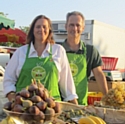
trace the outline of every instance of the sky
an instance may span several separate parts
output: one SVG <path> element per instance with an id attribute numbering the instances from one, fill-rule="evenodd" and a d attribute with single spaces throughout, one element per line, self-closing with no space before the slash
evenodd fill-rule
<path id="1" fill-rule="evenodd" d="M 51 21 L 65 20 L 66 16 L 67 13 L 73 11 L 79 11 L 84 15 L 86 20 L 95 20 L 118 27 L 125 29 L 125 0 L 0 0 L 0 12 L 2 12 L 5 14 L 7 14 L 7 17 L 13 20 L 15 20 L 15 27 L 17 28 L 20 26 L 29 26 L 33 20 L 36 16 L 41 14 L 45 15 L 51 19 Z"/>

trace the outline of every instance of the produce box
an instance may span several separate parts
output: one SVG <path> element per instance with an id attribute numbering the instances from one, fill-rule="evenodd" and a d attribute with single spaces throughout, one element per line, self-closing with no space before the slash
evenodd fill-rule
<path id="1" fill-rule="evenodd" d="M 56 117 L 60 120 L 62 120 L 63 123 L 59 123 L 62 124 L 85 124 L 83 123 L 88 124 L 95 122 L 94 123 L 96 122 L 97 123 L 97 124 L 102 124 L 103 121 L 104 123 L 105 124 L 106 124 L 103 119 L 93 113 L 93 110 L 92 112 L 87 110 L 86 111 L 86 107 L 82 105 L 77 105 L 65 102 L 60 102 L 62 113 L 61 112 L 60 116 Z M 99 123 L 98 123 L 95 121 L 95 119 L 96 117 L 99 121 Z"/>
<path id="2" fill-rule="evenodd" d="M 90 80 L 88 84 L 88 91 L 91 92 L 101 92 L 96 81 Z M 125 81 L 107 81 L 108 89 L 110 89 L 114 88 L 118 85 L 120 84 L 124 86 L 125 88 Z"/>
<path id="3" fill-rule="evenodd" d="M 91 105 L 92 104 L 93 106 L 94 102 L 95 101 L 100 101 L 103 95 L 101 92 L 88 92 L 88 105 Z"/>
<path id="4" fill-rule="evenodd" d="M 106 123 L 107 124 L 125 124 L 125 110 L 123 109 L 117 109 L 109 108 L 101 107 L 97 107 L 93 105 L 86 106 L 80 105 L 79 106 L 70 104 L 71 103 L 67 103 L 63 102 L 65 103 L 61 103 L 62 107 L 62 110 L 66 110 L 65 111 L 73 109 L 75 110 L 75 109 L 79 110 L 79 109 L 83 110 L 83 112 L 87 115 L 85 116 L 90 115 L 94 115 L 94 116 L 102 118 Z"/>
<path id="5" fill-rule="evenodd" d="M 85 111 L 89 111 L 88 112 L 96 114 L 97 116 L 102 118 L 107 124 L 125 124 L 125 110 L 123 109 L 120 110 L 116 109 L 108 108 L 100 107 L 88 106 L 85 108 L 83 108 L 87 110 Z"/>

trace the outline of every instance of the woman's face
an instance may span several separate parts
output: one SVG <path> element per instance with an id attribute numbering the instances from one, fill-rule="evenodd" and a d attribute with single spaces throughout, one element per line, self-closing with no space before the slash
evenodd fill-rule
<path id="1" fill-rule="evenodd" d="M 35 24 L 34 26 L 34 30 L 33 34 L 34 32 L 35 41 L 39 41 L 46 42 L 47 36 L 48 38 L 50 28 L 49 27 L 48 20 L 47 20 L 43 18 L 39 19 L 38 19 Z"/>

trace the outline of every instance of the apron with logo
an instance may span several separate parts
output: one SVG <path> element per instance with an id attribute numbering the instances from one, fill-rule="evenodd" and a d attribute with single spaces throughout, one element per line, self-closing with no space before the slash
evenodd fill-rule
<path id="1" fill-rule="evenodd" d="M 20 73 L 18 80 L 16 84 L 16 91 L 19 91 L 27 86 L 31 84 L 31 79 L 33 79 L 40 80 L 41 82 L 44 86 L 50 93 L 50 95 L 54 97 L 57 100 L 61 100 L 59 89 L 58 82 L 58 71 L 54 62 L 52 58 L 52 45 L 50 48 L 49 56 L 45 58 L 38 57 L 28 58 L 28 57 L 30 46 L 29 46 L 27 51 L 26 58 L 25 62 Z"/>
<path id="2" fill-rule="evenodd" d="M 84 53 L 83 54 L 69 53 L 67 51 L 67 55 L 69 62 L 70 66 L 74 81 L 76 89 L 77 94 L 79 98 L 78 99 L 78 103 L 82 105 L 87 105 L 87 98 L 88 88 L 87 73 L 87 69 L 86 54 L 86 48 L 85 46 L 81 41 Z"/>

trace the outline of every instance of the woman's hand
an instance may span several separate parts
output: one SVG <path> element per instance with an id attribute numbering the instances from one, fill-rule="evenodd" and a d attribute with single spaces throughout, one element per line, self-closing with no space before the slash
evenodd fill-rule
<path id="1" fill-rule="evenodd" d="M 78 105 L 78 103 L 77 99 L 75 99 L 68 101 L 68 102 Z"/>
<path id="2" fill-rule="evenodd" d="M 16 93 L 12 91 L 13 92 L 8 93 L 7 96 L 8 100 L 11 101 L 14 99 L 15 99 Z"/>

